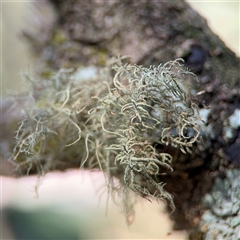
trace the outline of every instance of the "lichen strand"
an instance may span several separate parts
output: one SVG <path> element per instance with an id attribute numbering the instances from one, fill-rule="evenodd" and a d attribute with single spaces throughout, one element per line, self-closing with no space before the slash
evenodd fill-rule
<path id="1" fill-rule="evenodd" d="M 164 183 L 159 181 L 161 175 L 173 170 L 171 166 L 172 157 L 170 153 L 163 150 L 169 146 L 180 149 L 184 153 L 191 153 L 191 148 L 199 139 L 199 132 L 197 112 L 197 106 L 192 102 L 190 97 L 184 90 L 182 83 L 183 78 L 187 75 L 196 78 L 193 74 L 183 68 L 181 59 L 146 68 L 141 66 L 123 63 L 123 58 L 116 58 L 111 60 L 107 67 L 99 71 L 97 75 L 86 81 L 81 81 L 78 76 L 69 70 L 62 70 L 48 78 L 33 83 L 33 95 L 37 101 L 34 109 L 29 110 L 19 127 L 16 136 L 16 144 L 12 158 L 19 167 L 24 167 L 30 171 L 37 171 L 41 175 L 51 170 L 78 166 L 90 169 L 97 168 L 105 173 L 109 193 L 127 217 L 129 225 L 133 219 L 135 196 L 141 196 L 148 199 L 163 200 L 167 201 L 172 209 L 175 208 L 172 197 L 169 193 L 164 190 Z M 111 74 L 112 68 L 116 72 L 113 78 Z M 167 147 L 159 150 L 159 145 Z"/>

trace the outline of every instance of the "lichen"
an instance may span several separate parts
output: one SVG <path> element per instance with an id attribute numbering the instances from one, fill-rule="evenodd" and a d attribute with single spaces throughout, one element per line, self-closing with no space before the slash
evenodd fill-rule
<path id="1" fill-rule="evenodd" d="M 204 234 L 204 239 L 208 240 L 217 239 L 225 239 L 234 240 L 240 238 L 240 187 L 239 189 L 240 174 L 239 169 L 232 169 L 228 170 L 224 179 L 220 177 L 216 178 L 215 182 L 210 193 L 207 194 L 203 199 L 203 203 L 206 209 L 205 213 L 203 214 L 199 229 Z"/>
<path id="2" fill-rule="evenodd" d="M 27 110 L 23 119 L 20 123 L 15 138 L 16 142 L 11 160 L 15 162 L 19 169 L 25 169 L 28 173 L 35 170 L 41 175 L 55 169 L 64 169 L 78 166 L 82 168 L 102 170 L 105 174 L 109 194 L 120 207 L 122 212 L 126 215 L 128 224 L 132 222 L 134 215 L 135 196 L 140 196 L 148 199 L 163 200 L 167 201 L 173 211 L 175 207 L 171 194 L 164 190 L 165 182 L 159 182 L 161 175 L 173 170 L 171 165 L 172 157 L 171 152 L 167 151 L 168 146 L 179 149 L 184 153 L 191 154 L 193 145 L 200 139 L 198 108 L 192 101 L 190 96 L 184 89 L 182 81 L 186 75 L 196 79 L 194 74 L 183 68 L 182 59 L 179 59 L 155 66 L 146 67 L 125 63 L 126 59 L 122 58 L 115 58 L 110 60 L 106 67 L 102 69 L 94 70 L 94 74 L 90 74 L 89 79 L 82 79 L 82 70 L 62 69 L 55 74 L 50 74 L 48 78 L 37 80 L 32 80 L 32 93 L 36 102 L 35 106 Z M 157 145 L 166 146 L 160 150 Z"/>
<path id="3" fill-rule="evenodd" d="M 226 142 L 230 141 L 234 136 L 234 132 L 240 127 L 240 109 L 235 109 L 234 113 L 229 117 L 229 121 L 227 121 L 228 125 L 223 128 L 223 137 Z"/>
<path id="4" fill-rule="evenodd" d="M 234 113 L 229 117 L 229 121 L 232 128 L 237 129 L 240 127 L 240 109 L 235 109 Z"/>

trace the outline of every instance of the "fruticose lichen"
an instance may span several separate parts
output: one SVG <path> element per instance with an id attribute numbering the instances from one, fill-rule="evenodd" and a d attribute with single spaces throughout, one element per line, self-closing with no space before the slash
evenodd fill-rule
<path id="1" fill-rule="evenodd" d="M 184 153 L 191 153 L 191 149 L 199 137 L 200 133 L 199 129 L 197 107 L 184 89 L 182 82 L 186 75 L 196 79 L 194 74 L 183 68 L 183 60 L 179 59 L 155 66 L 146 67 L 125 63 L 125 58 L 113 58 L 104 69 L 93 70 L 96 74 L 90 74 L 89 80 L 78 74 L 79 70 L 75 71 L 71 69 L 62 69 L 46 78 L 36 80 L 26 76 L 32 83 L 32 90 L 31 94 L 35 100 L 35 106 L 27 110 L 21 122 L 15 136 L 16 141 L 12 159 L 19 169 L 24 169 L 29 172 L 36 171 L 41 175 L 55 169 L 64 169 L 77 166 L 89 169 L 100 169 L 105 173 L 109 194 L 120 207 L 130 224 L 134 215 L 134 204 L 136 195 L 149 199 L 166 200 L 174 211 L 174 207 L 172 195 L 164 190 L 164 183 L 158 180 L 161 175 L 173 170 L 171 166 L 172 158 L 171 152 L 167 151 L 168 147 L 180 149 Z M 156 148 L 157 145 L 164 146 L 163 148 Z"/>

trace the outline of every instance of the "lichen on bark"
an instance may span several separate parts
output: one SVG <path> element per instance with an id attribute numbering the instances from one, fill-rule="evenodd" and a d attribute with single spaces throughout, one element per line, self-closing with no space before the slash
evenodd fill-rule
<path id="1" fill-rule="evenodd" d="M 199 80 L 199 85 L 194 81 L 183 81 L 184 88 L 194 96 L 193 102 L 198 105 L 200 115 L 204 116 L 206 122 L 202 124 L 204 145 L 197 144 L 198 148 L 192 147 L 192 155 L 188 152 L 184 153 L 178 148 L 156 144 L 157 151 L 171 153 L 172 159 L 171 166 L 175 171 L 156 177 L 156 182 L 165 182 L 164 190 L 168 192 L 173 196 L 176 210 L 171 216 L 175 224 L 175 229 L 187 229 L 191 232 L 190 237 L 195 240 L 197 235 L 199 239 L 203 238 L 203 229 L 198 227 L 201 221 L 205 208 L 201 200 L 207 193 L 211 193 L 211 187 L 216 177 L 224 179 L 229 170 L 240 166 L 239 150 L 240 134 L 239 127 L 231 127 L 232 116 L 240 109 L 240 93 L 239 60 L 209 28 L 206 21 L 183 1 L 133 1 L 129 2 L 119 1 L 88 1 L 71 1 L 71 5 L 66 1 L 59 1 L 51 0 L 45 4 L 53 3 L 54 11 L 54 19 L 47 20 L 46 15 L 38 21 L 41 25 L 41 38 L 38 32 L 25 31 L 25 35 L 29 40 L 39 59 L 40 72 L 47 68 L 55 69 L 84 66 L 104 66 L 111 57 L 118 54 L 131 56 L 133 63 L 145 66 L 156 65 L 179 58 L 183 58 L 187 67 L 196 74 Z M 72 154 L 67 161 L 63 159 L 58 161 L 59 169 L 64 170 L 70 167 L 79 167 L 78 154 Z M 97 80 L 93 83 L 100 87 L 96 93 L 93 89 L 88 89 L 86 94 L 93 96 L 103 97 L 102 93 L 110 93 L 101 82 Z M 89 134 L 87 142 L 95 149 L 98 156 L 102 155 L 99 143 L 91 139 L 93 135 Z M 64 91 L 58 96 L 62 102 L 58 108 L 62 106 L 68 92 Z M 87 121 L 88 109 L 82 109 L 83 122 Z M 90 155 L 90 165 L 99 164 Z M 77 140 L 79 131 L 75 128 L 74 138 Z M 62 113 L 65 119 L 69 117 L 66 113 Z M 68 156 L 67 149 L 63 156 Z M 82 147 L 87 144 L 83 140 Z M 54 138 L 58 135 L 51 133 Z M 124 166 L 119 172 L 124 171 Z M 102 127 L 100 122 L 98 128 Z M 73 140 L 66 143 L 71 144 Z M 102 81 L 106 81 L 105 77 Z M 70 119 L 74 116 L 70 115 Z"/>
<path id="2" fill-rule="evenodd" d="M 40 176 L 55 169 L 61 169 L 62 164 L 66 169 L 77 165 L 81 168 L 102 170 L 105 174 L 109 193 L 116 202 L 120 201 L 115 198 L 117 194 L 122 202 L 120 206 L 127 218 L 129 225 L 133 219 L 134 209 L 130 196 L 134 197 L 133 192 L 144 198 L 167 201 L 170 207 L 175 210 L 173 198 L 164 188 L 165 183 L 161 179 L 161 175 L 174 170 L 171 165 L 173 157 L 171 150 L 180 149 L 184 154 L 191 153 L 192 148 L 200 140 L 200 131 L 197 105 L 192 102 L 191 97 L 185 90 L 182 83 L 185 76 L 196 78 L 194 74 L 183 68 L 182 59 L 179 59 L 148 68 L 123 62 L 122 58 L 113 58 L 105 68 L 99 70 L 98 75 L 84 81 L 78 71 L 73 73 L 71 69 L 62 69 L 46 78 L 36 81 L 32 78 L 32 91 L 31 95 L 35 96 L 35 105 L 26 111 L 23 119 L 20 123 L 15 138 L 15 144 L 11 159 L 20 170 L 25 169 L 28 174 L 36 171 Z M 111 77 L 111 67 L 116 73 Z"/>

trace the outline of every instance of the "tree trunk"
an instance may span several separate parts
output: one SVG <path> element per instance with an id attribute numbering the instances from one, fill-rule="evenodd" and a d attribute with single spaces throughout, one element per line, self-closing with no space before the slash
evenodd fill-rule
<path id="1" fill-rule="evenodd" d="M 48 0 L 54 9 L 54 17 L 49 17 L 49 22 L 40 15 L 41 24 L 37 30 L 25 30 L 24 34 L 29 40 L 41 64 L 41 72 L 47 68 L 55 69 L 72 67 L 76 68 L 82 65 L 103 67 L 111 56 L 126 55 L 130 57 L 132 62 L 143 66 L 156 65 L 179 58 L 183 58 L 187 67 L 196 74 L 199 80 L 199 84 L 193 83 L 188 87 L 194 96 L 194 101 L 199 107 L 200 115 L 205 121 L 202 127 L 202 134 L 204 145 L 195 149 L 192 154 L 176 152 L 172 163 L 173 172 L 161 177 L 161 182 L 167 183 L 165 189 L 174 196 L 174 202 L 177 208 L 170 216 L 174 221 L 176 229 L 189 229 L 189 239 L 239 239 L 240 225 L 240 169 L 240 93 L 239 60 L 209 28 L 205 20 L 200 16 L 184 1 L 80 1 L 73 0 L 69 1 Z M 77 167 L 78 163 L 66 167 L 62 166 L 56 168 L 63 170 L 69 167 Z"/>

